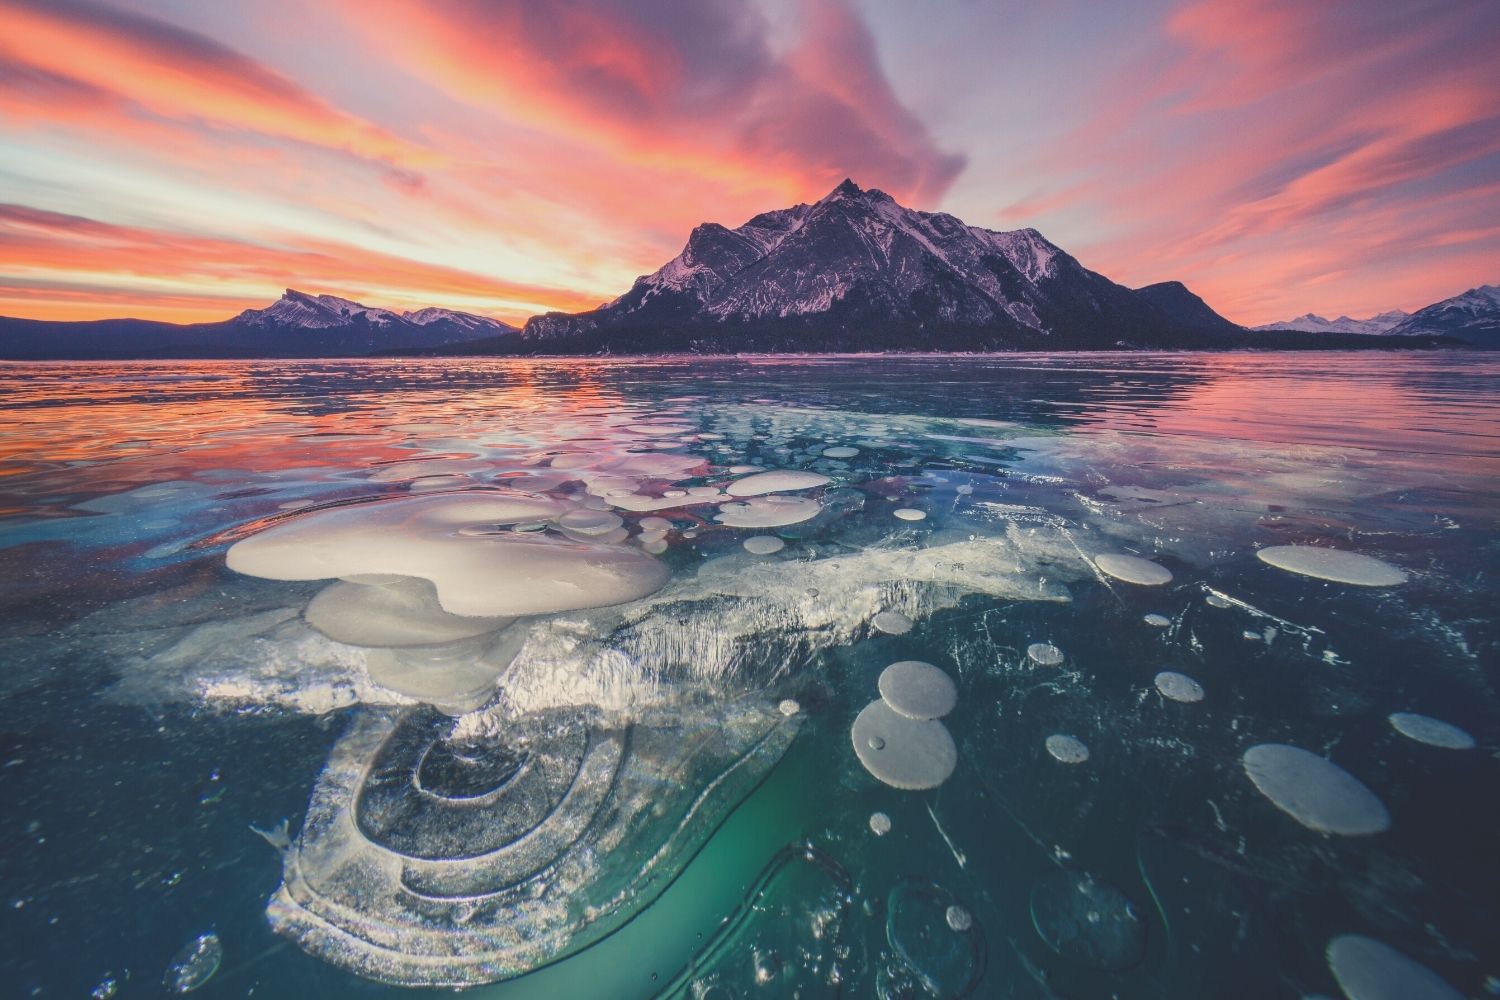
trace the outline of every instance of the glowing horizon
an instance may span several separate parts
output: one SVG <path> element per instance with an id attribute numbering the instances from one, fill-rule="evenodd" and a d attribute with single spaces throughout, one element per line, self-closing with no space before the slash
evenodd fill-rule
<path id="1" fill-rule="evenodd" d="M 966 4 L 923 9 L 877 0 L 483 2 L 479 0 L 327 0 L 320 4 L 205 5 L 183 0 L 0 0 L 0 315 L 53 319 L 128 317 L 198 323 L 269 305 L 287 286 L 401 310 L 438 305 L 517 322 L 544 310 L 581 311 L 613 298 L 676 254 L 698 222 L 738 225 L 759 212 L 819 198 L 846 176 L 919 209 L 942 210 L 989 229 L 1034 227 L 1093 269 L 1129 287 L 1180 279 L 1228 318 L 1251 326 L 1308 312 L 1361 317 L 1423 306 L 1500 277 L 1500 6 L 1489 0 L 1396 4 L 1275 0 L 1153 0 L 1127 8 L 1065 1 L 1042 9 Z"/>

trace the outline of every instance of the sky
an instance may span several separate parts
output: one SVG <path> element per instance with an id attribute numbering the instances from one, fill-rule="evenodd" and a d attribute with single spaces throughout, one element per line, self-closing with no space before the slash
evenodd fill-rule
<path id="1" fill-rule="evenodd" d="M 238 4 L 177 0 L 0 0 L 0 315 L 70 320 L 122 316 L 196 323 L 270 303 L 288 286 L 400 309 L 439 305 L 517 321 L 542 311 L 592 309 L 675 255 L 700 221 L 737 225 L 760 212 L 822 197 L 846 176 L 913 206 L 997 230 L 1033 226 L 1091 268 L 1129 286 L 1180 279 L 1231 320 L 1254 325 L 1313 311 L 1330 317 L 1415 309 L 1500 276 L 1500 1 L 1486 0 L 1135 0 L 1131 3 L 994 0 L 267 0 Z"/>

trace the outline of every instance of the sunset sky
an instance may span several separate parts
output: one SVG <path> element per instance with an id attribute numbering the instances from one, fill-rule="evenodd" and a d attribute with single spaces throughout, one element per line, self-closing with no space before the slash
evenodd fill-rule
<path id="1" fill-rule="evenodd" d="M 1500 278 L 1500 10 L 1498 0 L 1183 0 L 913 3 L 908 0 L 258 0 L 249 4 L 187 0 L 0 0 L 0 315 L 71 319 L 126 315 L 183 322 L 216 319 L 272 301 L 287 285 L 402 308 L 439 304 L 516 321 L 545 309 L 583 310 L 615 296 L 678 252 L 692 226 L 707 219 L 736 226 L 758 212 L 822 197 L 846 175 L 910 204 L 998 230 L 1032 225 L 1091 267 L 1129 286 L 1180 278 L 1232 320 L 1253 325 L 1309 311 L 1359 316 L 1421 305 Z"/>

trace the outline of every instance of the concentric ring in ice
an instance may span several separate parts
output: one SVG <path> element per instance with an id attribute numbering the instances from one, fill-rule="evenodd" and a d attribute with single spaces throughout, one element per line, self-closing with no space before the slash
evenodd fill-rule
<path id="1" fill-rule="evenodd" d="M 801 490 L 827 485 L 831 481 L 828 477 L 816 473 L 794 470 L 776 470 L 752 474 L 730 483 L 725 489 L 728 494 L 738 497 L 753 497 L 765 494 Z"/>
<path id="2" fill-rule="evenodd" d="M 1361 586 L 1380 587 L 1397 585 L 1407 582 L 1407 575 L 1403 570 L 1376 558 L 1343 550 L 1303 545 L 1279 545 L 1260 549 L 1255 553 L 1261 561 L 1283 570 L 1330 581 Z"/>
<path id="3" fill-rule="evenodd" d="M 1435 747 L 1447 749 L 1473 749 L 1477 743 L 1469 733 L 1455 725 L 1417 713 L 1397 712 L 1389 715 L 1388 720 L 1396 731 L 1413 740 Z"/>
<path id="4" fill-rule="evenodd" d="M 1390 816 L 1384 804 L 1364 785 L 1346 771 L 1322 757 L 1297 747 L 1283 744 L 1261 744 L 1249 748 L 1243 755 L 1243 767 L 1255 787 L 1279 808 L 1307 827 L 1320 832 L 1345 835 L 1369 835 L 1385 831 L 1390 825 Z"/>
<path id="5" fill-rule="evenodd" d="M 567 508 L 550 498 L 485 492 L 422 496 L 331 508 L 288 518 L 234 544 L 225 556 L 229 568 L 248 575 L 281 580 L 312 580 L 364 574 L 393 574 L 430 580 L 443 610 L 462 616 L 512 616 L 607 606 L 641 598 L 659 589 L 670 576 L 666 567 L 641 550 L 617 545 L 567 541 L 539 533 L 462 534 L 462 529 L 479 525 L 512 524 L 562 515 Z"/>
<path id="6" fill-rule="evenodd" d="M 605 936 L 654 899 L 736 804 L 779 758 L 795 733 L 797 723 L 763 704 L 741 703 L 697 711 L 682 708 L 623 727 L 606 727 L 576 713 L 533 713 L 512 719 L 503 738 L 468 739 L 454 735 L 453 722 L 429 710 L 363 711 L 338 743 L 313 793 L 301 833 L 285 855 L 283 884 L 267 906 L 271 927 L 319 958 L 375 981 L 408 986 L 471 986 L 520 975 Z"/>
<path id="7" fill-rule="evenodd" d="M 878 679 L 878 690 L 883 700 L 898 713 L 909 718 L 921 720 L 941 718 L 951 712 L 957 703 L 957 688 L 947 673 L 930 663 L 912 660 L 893 663 L 884 669 Z"/>
<path id="8" fill-rule="evenodd" d="M 315 596 L 304 611 L 306 621 L 328 638 L 350 645 L 373 647 L 409 647 L 430 646 L 479 636 L 501 629 L 515 620 L 511 617 L 482 617 L 455 615 L 442 610 L 433 585 L 425 579 L 397 577 L 393 583 L 369 584 L 341 581 L 327 586 Z"/>
<path id="9" fill-rule="evenodd" d="M 1137 556 L 1115 553 L 1105 553 L 1094 557 L 1094 564 L 1102 573 L 1124 582 L 1147 586 L 1157 586 L 1169 583 L 1172 579 L 1172 574 L 1168 569 L 1154 562 Z"/>
<path id="10" fill-rule="evenodd" d="M 957 765 L 956 747 L 945 726 L 936 720 L 916 720 L 900 715 L 881 699 L 877 699 L 860 712 L 851 728 L 851 737 L 857 756 L 866 769 L 879 780 L 896 788 L 918 790 L 936 787 L 946 781 Z"/>
<path id="11" fill-rule="evenodd" d="M 1462 1000 L 1462 994 L 1429 969 L 1380 941 L 1360 935 L 1346 934 L 1334 938 L 1327 947 L 1326 955 L 1329 966 L 1341 989 L 1350 1000 Z"/>
<path id="12" fill-rule="evenodd" d="M 1204 689 L 1196 680 L 1181 673 L 1173 671 L 1162 671 L 1155 676 L 1154 683 L 1157 690 L 1162 696 L 1174 701 L 1186 703 L 1194 703 L 1202 701 L 1204 697 Z"/>

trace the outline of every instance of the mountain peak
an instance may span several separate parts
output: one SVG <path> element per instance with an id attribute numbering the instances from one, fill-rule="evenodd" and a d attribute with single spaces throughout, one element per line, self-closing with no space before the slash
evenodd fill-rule
<path id="1" fill-rule="evenodd" d="M 846 177 L 829 195 L 825 197 L 824 201 L 829 201 L 844 197 L 852 197 L 857 196 L 863 193 L 861 188 L 850 178 Z"/>

